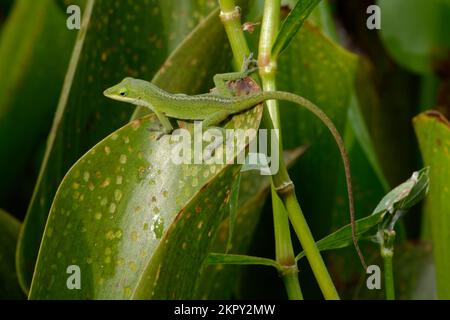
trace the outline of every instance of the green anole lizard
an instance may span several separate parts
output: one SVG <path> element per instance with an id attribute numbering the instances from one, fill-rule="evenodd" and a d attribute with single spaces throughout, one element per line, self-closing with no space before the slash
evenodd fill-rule
<path id="1" fill-rule="evenodd" d="M 217 126 L 230 116 L 246 111 L 267 100 L 280 100 L 293 102 L 313 113 L 327 126 L 337 143 L 344 165 L 348 194 L 350 217 L 352 228 L 352 238 L 359 257 L 365 269 L 366 267 L 365 261 L 358 244 L 354 211 L 352 184 L 348 155 L 341 136 L 333 123 L 323 111 L 311 102 L 304 98 L 288 92 L 278 91 L 266 91 L 238 97 L 233 96 L 227 85 L 227 82 L 246 78 L 257 69 L 248 68 L 253 61 L 250 57 L 244 61 L 243 71 L 238 72 L 214 75 L 215 92 L 211 93 L 196 95 L 173 94 L 167 92 L 147 81 L 127 77 L 118 84 L 104 91 L 105 96 L 112 99 L 149 108 L 155 113 L 162 125 L 166 134 L 170 134 L 174 128 L 167 117 L 182 120 L 202 120 L 203 127 Z"/>

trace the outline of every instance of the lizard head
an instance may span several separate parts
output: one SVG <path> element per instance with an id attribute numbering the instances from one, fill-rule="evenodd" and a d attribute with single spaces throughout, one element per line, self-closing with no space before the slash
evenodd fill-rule
<path id="1" fill-rule="evenodd" d="M 126 102 L 131 103 L 137 105 L 142 105 L 145 103 L 141 100 L 142 98 L 142 88 L 145 81 L 136 79 L 130 77 L 126 77 L 128 78 L 123 79 L 120 83 L 107 89 L 103 92 L 104 96 L 105 96 L 114 100 Z"/>

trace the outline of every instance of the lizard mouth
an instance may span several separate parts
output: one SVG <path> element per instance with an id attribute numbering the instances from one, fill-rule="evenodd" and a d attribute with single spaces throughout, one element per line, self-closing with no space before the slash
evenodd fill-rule
<path id="1" fill-rule="evenodd" d="M 126 98 L 117 94 L 118 93 L 113 91 L 115 90 L 107 89 L 103 92 L 103 94 L 104 96 L 111 99 L 119 101 L 124 101 L 126 102 L 130 100 Z"/>
<path id="2" fill-rule="evenodd" d="M 114 95 L 111 89 L 106 89 L 105 91 L 104 89 L 103 95 L 110 98 L 114 98 Z"/>

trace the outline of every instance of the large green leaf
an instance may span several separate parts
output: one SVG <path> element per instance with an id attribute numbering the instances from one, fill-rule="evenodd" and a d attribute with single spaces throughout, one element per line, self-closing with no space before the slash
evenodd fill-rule
<path id="1" fill-rule="evenodd" d="M 397 185 L 417 167 L 415 155 L 416 145 L 410 120 L 415 114 L 415 107 L 418 101 L 417 78 L 397 65 L 392 63 L 392 59 L 387 55 L 379 38 L 379 34 L 375 30 L 368 32 L 366 21 L 369 16 L 366 12 L 368 3 L 360 1 L 339 1 L 334 4 L 344 26 L 351 33 L 352 47 L 357 47 L 369 57 L 373 64 L 369 63 L 367 59 L 360 59 L 361 66 L 359 70 L 362 74 L 358 79 L 355 85 L 359 103 L 362 113 L 365 119 L 384 173 L 390 185 Z M 385 27 L 384 20 L 384 10 L 381 14 L 382 31 Z M 409 92 L 409 95 L 400 95 L 399 92 Z M 397 0 L 389 1 L 395 4 Z M 347 43 L 347 37 L 342 38 Z M 417 233 L 413 228 L 412 232 Z M 400 23 L 402 19 L 397 19 Z"/>
<path id="2" fill-rule="evenodd" d="M 322 32 L 333 40 L 338 42 L 339 38 L 338 39 L 337 31 L 335 27 L 331 9 L 330 7 L 329 0 L 322 0 L 313 11 L 310 16 L 309 21 L 311 22 L 320 28 Z"/>
<path id="3" fill-rule="evenodd" d="M 83 26 L 74 51 L 52 130 L 49 138 L 45 157 L 33 198 L 28 211 L 18 249 L 18 259 L 19 277 L 24 288 L 29 287 L 40 242 L 47 217 L 56 189 L 64 175 L 73 163 L 86 151 L 101 139 L 128 121 L 133 110 L 130 106 L 122 107 L 118 105 L 114 106 L 101 94 L 105 88 L 119 81 L 126 76 L 133 76 L 149 80 L 159 68 L 168 54 L 172 37 L 180 37 L 179 32 L 188 33 L 189 29 L 178 30 L 175 24 L 166 23 L 161 12 L 167 5 L 167 1 L 151 0 L 137 2 L 132 6 L 121 0 L 89 0 L 84 11 Z M 202 18 L 202 13 L 188 12 L 182 7 L 170 17 L 170 21 L 179 16 L 195 15 L 194 22 Z M 197 8 L 210 8 L 209 2 L 199 3 Z M 169 69 L 167 64 L 163 69 Z"/>
<path id="4" fill-rule="evenodd" d="M 0 81 L 0 149 L 2 153 L 0 160 L 0 166 L 3 170 L 0 185 L 0 204 L 15 210 L 26 210 L 21 203 L 11 203 L 11 197 L 25 204 L 29 197 L 28 182 L 34 183 L 35 174 L 29 174 L 34 164 L 32 160 L 45 143 L 45 138 L 48 133 L 63 81 L 76 33 L 67 29 L 65 15 L 59 10 L 52 0 L 33 1 L 27 0 L 17 0 L 2 30 L 0 37 L 0 73 L 2 77 Z M 26 194 L 20 199 L 16 194 Z"/>
<path id="5" fill-rule="evenodd" d="M 447 22 L 450 17 L 450 1 L 446 0 L 430 0 L 426 1 L 418 0 L 378 0 L 378 4 L 381 9 L 381 18 L 382 22 L 381 37 L 387 49 L 397 62 L 411 70 L 422 73 L 426 73 L 431 71 L 441 62 L 447 59 L 450 51 L 450 24 Z"/>
<path id="6" fill-rule="evenodd" d="M 46 227 L 29 298 L 38 299 L 65 298 L 70 299 L 147 299 L 188 298 L 193 297 L 196 280 L 224 214 L 228 209 L 232 182 L 236 179 L 240 166 L 215 164 L 176 164 L 171 159 L 174 145 L 169 134 L 157 141 L 157 133 L 149 134 L 148 129 L 157 123 L 153 114 L 127 125 L 98 144 L 75 164 L 63 180 L 55 197 Z M 258 107 L 236 116 L 227 124 L 227 128 L 253 129 L 258 128 L 262 113 L 262 107 Z M 81 269 L 83 287 L 79 290 L 68 290 L 66 286 L 67 275 L 66 270 L 69 265 L 78 265 Z"/>
<path id="7" fill-rule="evenodd" d="M 19 285 L 15 268 L 15 250 L 20 227 L 20 223 L 10 215 L 0 209 L 0 299 L 20 299 L 25 297 Z"/>
<path id="8" fill-rule="evenodd" d="M 361 218 L 373 209 L 382 195 L 389 191 L 389 184 L 384 174 L 378 154 L 380 150 L 376 149 L 370 126 L 373 122 L 379 110 L 378 98 L 374 88 L 374 82 L 371 76 L 371 65 L 367 59 L 360 55 L 355 82 L 349 106 L 346 126 L 343 133 L 346 147 L 349 155 L 353 180 L 353 192 L 356 210 L 355 214 L 357 218 Z M 360 264 L 353 248 L 349 248 L 345 250 L 327 252 L 327 258 L 334 280 L 340 284 L 339 291 L 344 298 L 346 294 L 343 284 L 354 282 L 355 277 L 365 277 L 361 271 Z M 349 217 L 341 213 L 348 211 L 346 183 L 344 176 L 344 172 L 341 168 L 336 197 L 334 201 L 335 205 L 331 221 L 333 231 L 348 223 Z M 338 36 L 334 21 L 327 1 L 322 1 L 312 15 L 312 20 L 333 40 L 338 41 L 343 38 Z M 359 244 L 366 255 L 371 247 L 371 243 L 363 242 Z M 353 27 L 352 35 L 357 32 Z M 348 2 L 345 7 L 352 6 Z M 352 286 L 348 288 L 353 291 Z"/>
<path id="9" fill-rule="evenodd" d="M 368 125 L 372 120 L 372 115 L 376 106 L 376 94 L 373 89 L 374 85 L 370 72 L 370 64 L 366 58 L 359 57 L 358 68 L 355 81 L 355 87 L 352 91 L 352 96 L 350 100 L 345 131 L 343 132 L 345 143 L 349 154 L 353 177 L 355 205 L 357 209 L 356 215 L 361 217 L 372 209 L 382 195 L 389 191 L 389 185 L 382 169 Z M 322 29 L 322 31 L 335 41 L 339 41 L 335 25 L 328 2 L 324 0 L 317 7 L 313 12 L 310 19 Z M 339 179 L 339 184 L 333 226 L 335 227 L 340 226 L 348 221 L 348 217 L 344 217 L 339 213 L 346 209 L 346 204 L 341 200 L 346 198 L 346 189 L 345 180 L 343 176 L 343 170 L 339 170 L 342 172 Z M 360 106 L 364 105 L 364 111 Z"/>
<path id="10" fill-rule="evenodd" d="M 372 120 L 372 115 L 376 106 L 376 94 L 373 89 L 373 81 L 370 76 L 370 64 L 364 57 L 359 57 L 358 69 L 356 75 L 355 84 L 350 99 L 346 125 L 343 133 L 346 146 L 350 160 L 353 178 L 354 197 L 357 217 L 362 217 L 374 207 L 380 197 L 385 193 L 389 191 L 389 185 L 382 169 L 368 125 Z M 313 13 L 312 17 L 315 23 L 319 25 L 323 31 L 335 41 L 340 41 L 331 15 L 329 6 L 326 1 L 322 1 Z M 346 183 L 341 168 L 340 173 L 338 191 L 336 199 L 336 205 L 333 216 L 333 228 L 336 228 L 348 222 L 348 217 L 344 216 L 340 213 L 346 210 L 347 205 L 343 199 L 346 199 Z M 364 110 L 360 107 L 364 105 Z"/>
<path id="11" fill-rule="evenodd" d="M 436 270 L 436 280 L 439 299 L 450 299 L 450 277 L 448 273 L 450 269 L 450 232 L 448 227 L 450 222 L 450 124 L 444 116 L 434 111 L 419 114 L 414 120 L 414 124 L 418 139 L 423 159 L 425 164 L 430 167 L 430 179 L 429 194 L 425 201 L 424 212 L 431 226 L 431 236 L 433 248 L 433 253 Z"/>

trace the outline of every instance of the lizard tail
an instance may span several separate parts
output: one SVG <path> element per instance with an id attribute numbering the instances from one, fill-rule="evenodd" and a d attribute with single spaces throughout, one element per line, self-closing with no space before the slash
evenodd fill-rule
<path id="1" fill-rule="evenodd" d="M 344 166 L 348 197 L 349 204 L 350 220 L 352 232 L 352 240 L 360 261 L 365 271 L 367 267 L 364 256 L 359 246 L 357 237 L 354 204 L 353 194 L 352 179 L 348 154 L 341 136 L 331 119 L 318 107 L 310 101 L 302 97 L 288 92 L 278 91 L 266 91 L 255 95 L 255 105 L 268 100 L 282 100 L 292 102 L 307 109 L 321 120 L 329 130 L 336 141 Z"/>

